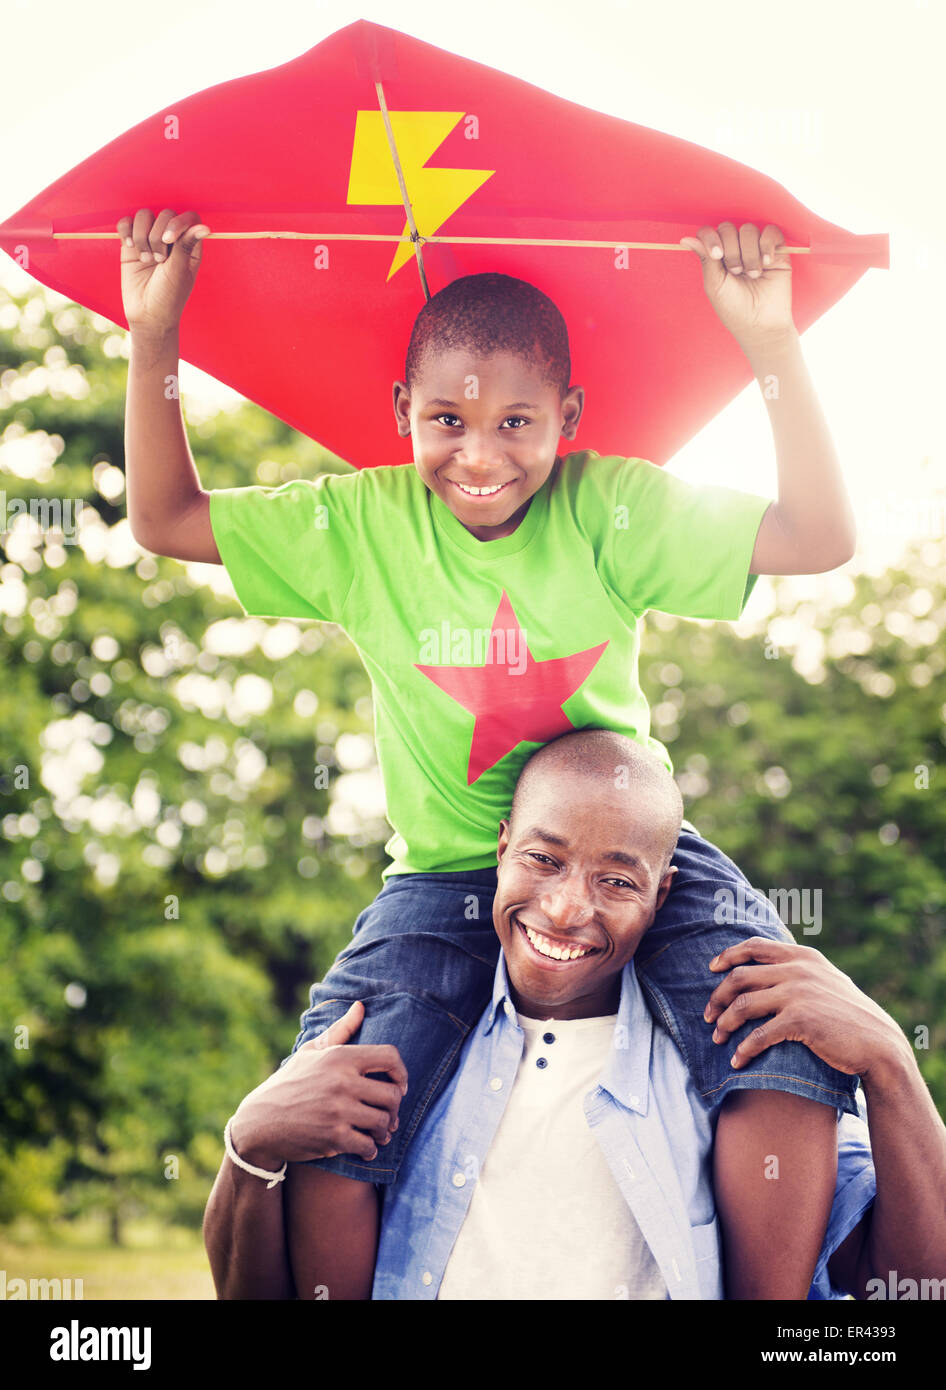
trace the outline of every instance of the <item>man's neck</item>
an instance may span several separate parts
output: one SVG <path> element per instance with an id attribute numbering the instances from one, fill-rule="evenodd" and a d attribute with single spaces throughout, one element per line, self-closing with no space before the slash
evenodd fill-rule
<path id="1" fill-rule="evenodd" d="M 621 993 L 621 978 L 619 974 L 608 987 L 587 996 L 583 996 L 551 1005 L 523 998 L 510 985 L 510 997 L 518 1013 L 528 1018 L 544 1021 L 577 1019 L 614 1016 L 618 1011 Z"/>

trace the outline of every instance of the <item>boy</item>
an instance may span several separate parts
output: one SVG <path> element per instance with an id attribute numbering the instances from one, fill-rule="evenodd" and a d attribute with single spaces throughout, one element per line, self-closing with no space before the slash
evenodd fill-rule
<path id="1" fill-rule="evenodd" d="M 779 469 L 779 502 L 719 487 L 694 489 L 643 460 L 555 454 L 558 438 L 574 439 L 585 395 L 570 379 L 567 329 L 555 306 L 533 286 L 500 274 L 463 277 L 432 298 L 417 317 L 393 403 L 399 433 L 413 441 L 414 464 L 284 485 L 206 493 L 200 487 L 176 403 L 164 399 L 163 378 L 177 370 L 177 325 L 199 265 L 203 224 L 168 210 L 122 219 L 122 287 L 132 341 L 126 430 L 129 521 L 142 546 L 180 559 L 224 562 L 247 613 L 340 621 L 359 649 L 374 686 L 377 746 L 394 833 L 383 890 L 355 924 L 352 942 L 313 993 L 296 1046 L 322 1032 L 358 999 L 366 1004 L 359 1042 L 396 1044 L 409 1077 L 397 1124 L 373 1155 L 325 1153 L 315 1185 L 331 1296 L 369 1296 L 377 1226 L 375 1188 L 394 1182 L 406 1147 L 447 1077 L 490 995 L 498 948 L 491 924 L 496 824 L 506 814 L 518 771 L 534 748 L 573 727 L 604 726 L 638 739 L 671 765 L 667 750 L 649 734 L 649 712 L 637 680 L 638 620 L 650 607 L 699 618 L 737 618 L 758 573 L 820 572 L 847 561 L 854 548 L 851 512 L 833 449 L 804 366 L 791 314 L 790 268 L 777 227 L 706 227 L 684 242 L 700 256 L 707 295 L 760 376 L 777 376 L 779 392 L 767 394 Z M 790 937 L 734 864 L 686 823 L 677 844 L 675 887 L 650 930 L 637 967 L 651 1006 L 678 1044 L 707 1106 L 722 1104 L 721 1128 L 764 1122 L 766 1089 L 803 1096 L 814 1164 L 834 1145 L 835 1107 L 854 1112 L 854 1078 L 828 1069 L 799 1044 L 785 1043 L 735 1073 L 703 1020 L 709 959 L 750 934 Z M 716 889 L 737 885 L 768 922 L 718 924 Z M 365 1077 L 366 1129 L 373 1109 L 390 1087 Z M 533 946 L 560 961 L 565 937 Z M 620 866 L 620 882 L 634 887 L 634 865 Z"/>

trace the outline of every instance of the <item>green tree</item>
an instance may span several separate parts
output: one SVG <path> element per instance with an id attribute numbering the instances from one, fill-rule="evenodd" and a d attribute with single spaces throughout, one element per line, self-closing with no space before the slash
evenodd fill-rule
<path id="1" fill-rule="evenodd" d="M 667 742 L 691 821 L 735 860 L 755 886 L 771 897 L 780 890 L 798 890 L 793 903 L 814 905 L 820 892 L 820 921 L 786 920 L 800 942 L 820 949 L 893 1015 L 916 1047 L 917 1060 L 942 1113 L 946 1113 L 946 804 L 944 672 L 946 665 L 946 541 L 940 536 L 916 540 L 896 571 L 851 575 L 844 601 L 799 597 L 799 585 L 788 579 L 774 580 L 775 610 L 749 638 L 737 638 L 728 624 L 694 624 L 654 613 L 642 646 L 642 677 L 655 714 L 655 734 Z"/>
<path id="2" fill-rule="evenodd" d="M 0 378 L 0 464 L 7 518 L 0 571 L 0 830 L 0 1209 L 69 1214 L 95 1206 L 109 1213 L 116 1240 L 124 1217 L 147 1208 L 197 1223 L 220 1152 L 222 1126 L 244 1093 L 288 1051 L 309 982 L 325 971 L 375 887 L 381 861 L 382 823 L 346 807 L 338 790 L 370 750 L 370 686 L 348 641 L 334 628 L 244 619 L 234 599 L 216 593 L 178 562 L 152 557 L 133 543 L 124 518 L 122 454 L 126 338 L 105 322 L 46 292 L 0 300 L 4 369 Z M 253 406 L 206 421 L 197 414 L 188 427 L 207 486 L 271 483 L 345 466 Z M 61 532 L 17 513 L 20 503 L 60 507 Z M 66 501 L 79 519 L 69 544 Z"/>

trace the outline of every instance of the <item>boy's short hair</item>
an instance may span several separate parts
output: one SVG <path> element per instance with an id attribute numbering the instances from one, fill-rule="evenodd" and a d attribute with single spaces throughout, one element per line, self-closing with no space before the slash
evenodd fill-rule
<path id="1" fill-rule="evenodd" d="M 567 328 L 562 314 L 552 300 L 531 283 L 499 272 L 485 272 L 457 278 L 431 297 L 415 319 L 407 351 L 405 377 L 408 390 L 412 390 L 428 356 L 442 350 L 463 349 L 484 357 L 499 351 L 513 352 L 535 364 L 563 398 L 569 389 L 571 368 Z"/>

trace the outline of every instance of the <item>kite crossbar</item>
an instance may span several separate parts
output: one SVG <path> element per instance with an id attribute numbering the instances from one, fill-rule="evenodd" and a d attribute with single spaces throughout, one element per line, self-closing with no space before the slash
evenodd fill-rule
<path id="1" fill-rule="evenodd" d="M 546 247 L 569 247 L 617 250 L 622 249 L 639 250 L 682 251 L 689 252 L 690 248 L 674 243 L 644 242 L 608 240 L 556 239 L 462 236 L 431 236 L 370 233 L 304 232 L 284 230 L 267 230 L 263 231 L 212 232 L 203 240 L 218 239 L 291 239 L 329 241 L 414 242 L 420 256 L 420 245 L 428 244 L 516 245 Z M 51 232 L 55 239 L 118 238 L 118 232 Z M 811 254 L 813 247 L 784 246 L 777 249 L 779 254 Z M 12 229 L 6 233 L 13 236 L 17 229 Z"/>

